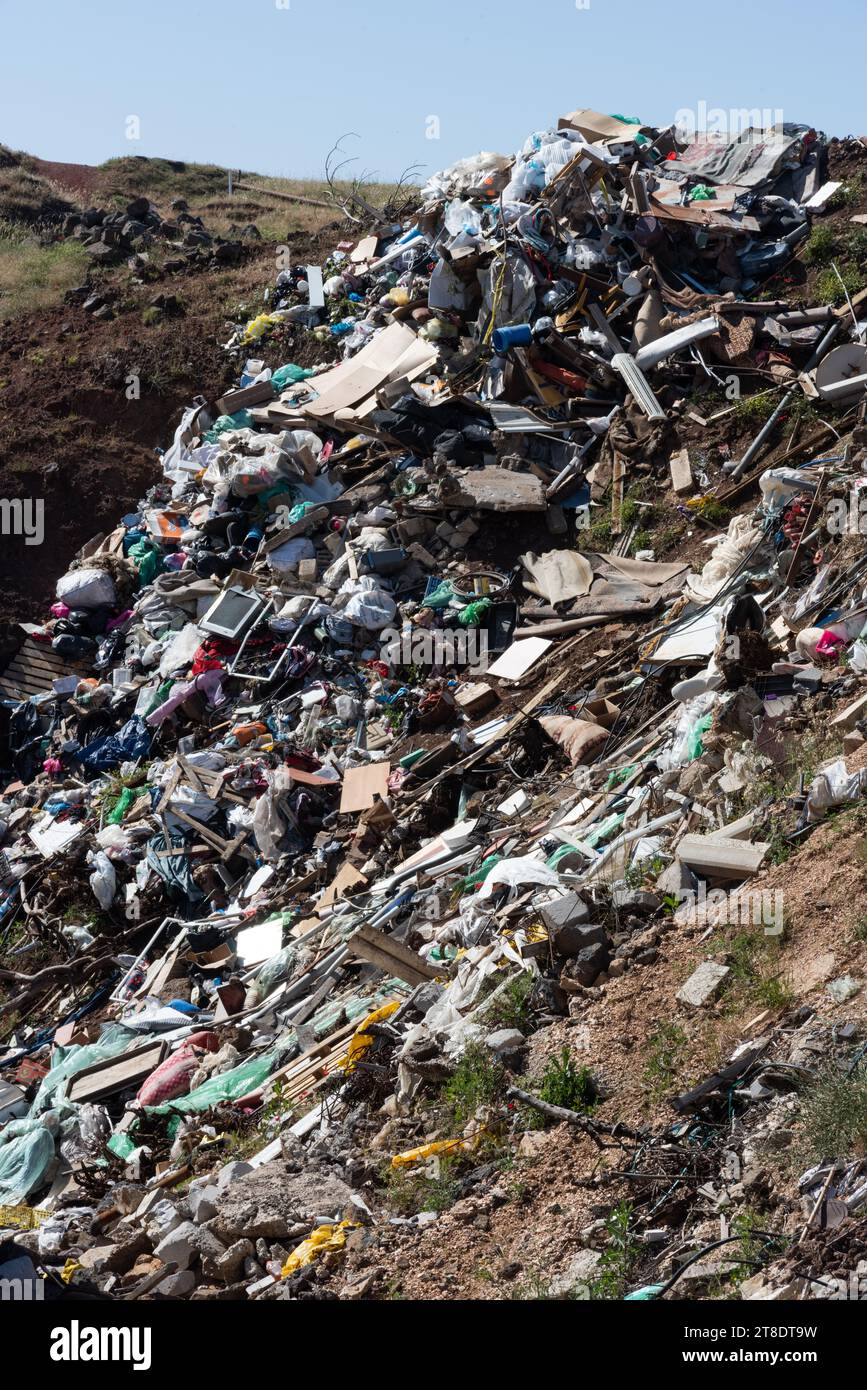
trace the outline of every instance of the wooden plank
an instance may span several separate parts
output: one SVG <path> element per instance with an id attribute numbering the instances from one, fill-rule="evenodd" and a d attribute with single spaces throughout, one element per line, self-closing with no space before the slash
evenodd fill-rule
<path id="1" fill-rule="evenodd" d="M 77 1104 L 99 1100 L 121 1091 L 140 1085 L 164 1059 L 168 1052 L 168 1043 L 164 1040 L 151 1040 L 146 1044 L 127 1053 L 85 1069 L 75 1075 L 67 1087 L 67 1098 Z"/>
<path id="2" fill-rule="evenodd" d="M 215 832 L 211 831 L 207 826 L 194 819 L 178 808 L 169 807 L 169 813 L 198 834 L 203 840 L 221 853 L 225 851 L 231 842 L 226 841 Z"/>
<path id="3" fill-rule="evenodd" d="M 344 864 L 330 885 L 326 888 L 316 904 L 316 910 L 318 914 L 323 908 L 330 906 L 339 896 L 343 896 L 344 890 L 349 887 L 359 884 L 367 885 L 367 879 L 349 863 Z"/>
<path id="4" fill-rule="evenodd" d="M 440 972 L 431 966 L 420 956 L 402 943 L 395 940 L 386 933 L 365 923 L 349 938 L 347 944 L 352 953 L 380 967 L 390 975 L 394 975 L 413 986 L 435 979 Z"/>

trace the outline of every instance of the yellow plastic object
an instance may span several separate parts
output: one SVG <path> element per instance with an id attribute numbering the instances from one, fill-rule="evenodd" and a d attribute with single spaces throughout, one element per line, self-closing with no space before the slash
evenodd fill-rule
<path id="1" fill-rule="evenodd" d="M 76 1271 L 82 1267 L 81 1263 L 76 1259 L 71 1257 L 66 1260 L 60 1276 L 65 1285 L 70 1283 Z"/>
<path id="2" fill-rule="evenodd" d="M 461 1149 L 467 1149 L 471 1146 L 464 1140 L 460 1138 L 454 1138 L 448 1140 L 434 1141 L 415 1149 L 393 1156 L 391 1162 L 392 1169 L 399 1169 L 413 1165 L 435 1155 L 448 1154 Z"/>
<path id="3" fill-rule="evenodd" d="M 49 1214 L 46 1210 L 35 1208 L 22 1204 L 12 1206 L 0 1204 L 0 1227 L 13 1227 L 24 1230 L 36 1229 Z"/>
<path id="4" fill-rule="evenodd" d="M 310 1236 L 300 1243 L 288 1257 L 281 1271 L 281 1276 L 285 1278 L 314 1262 L 320 1255 L 341 1250 L 345 1246 L 347 1230 L 355 1228 L 358 1223 L 343 1221 L 336 1225 L 323 1225 L 314 1230 Z"/>
<path id="5" fill-rule="evenodd" d="M 281 323 L 282 319 L 278 315 L 270 314 L 260 314 L 246 324 L 244 336 L 247 341 L 257 340 L 265 335 L 273 325 Z"/>
<path id="6" fill-rule="evenodd" d="M 350 1074 L 355 1068 L 358 1061 L 366 1052 L 374 1041 L 374 1037 L 365 1031 L 372 1025 L 383 1021 L 396 1011 L 400 1004 L 400 1000 L 394 1000 L 387 1003 L 367 1016 L 357 1028 L 350 1041 L 346 1055 L 337 1064 L 346 1074 Z"/>

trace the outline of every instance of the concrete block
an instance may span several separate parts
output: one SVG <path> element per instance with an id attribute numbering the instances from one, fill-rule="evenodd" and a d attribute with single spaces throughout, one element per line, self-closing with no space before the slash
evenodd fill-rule
<path id="1" fill-rule="evenodd" d="M 679 1002 L 695 1007 L 701 1007 L 715 998 L 724 980 L 730 972 L 728 967 L 712 961 L 704 961 L 693 973 L 677 993 L 676 997 Z"/>

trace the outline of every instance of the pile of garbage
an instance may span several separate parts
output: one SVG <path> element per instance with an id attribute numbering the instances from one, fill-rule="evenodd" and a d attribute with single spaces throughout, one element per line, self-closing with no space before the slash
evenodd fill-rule
<path id="1" fill-rule="evenodd" d="M 621 1143 L 675 1186 L 686 1167 L 704 1182 L 742 1113 L 776 1095 L 768 1060 L 809 1018 L 777 1019 L 676 1107 L 683 1117 L 655 1135 L 591 1118 L 606 1078 L 584 1077 L 586 1107 L 555 1105 L 521 1082 L 530 1035 L 584 1017 L 622 977 L 655 965 L 673 932 L 731 921 L 732 901 L 772 862 L 767 803 L 744 801 L 824 709 L 847 742 L 788 797 L 785 838 L 794 847 L 832 810 L 861 798 L 866 774 L 845 759 L 864 745 L 867 560 L 837 513 L 866 482 L 855 459 L 867 384 L 860 299 L 814 306 L 766 298 L 766 282 L 789 264 L 832 198 L 824 136 L 804 125 L 690 143 L 634 120 L 577 110 L 508 157 L 483 153 L 431 178 L 412 217 L 340 243 L 323 266 L 286 265 L 226 343 L 238 385 L 187 407 L 162 461 L 163 480 L 114 529 L 81 548 L 42 623 L 21 625 L 21 646 L 0 679 L 4 741 L 0 833 L 0 1225 L 61 1290 L 139 1297 L 299 1297 L 381 1229 L 430 1227 L 438 1214 L 389 1215 L 376 1163 L 411 1175 L 447 1158 L 479 1176 L 490 1143 L 518 1144 L 534 1115 Z M 690 448 L 697 386 L 712 392 L 728 378 L 761 384 L 766 420 L 739 459 Z M 689 558 L 658 559 L 628 490 L 640 479 L 673 498 L 694 542 Z M 153 216 L 134 202 L 123 221 L 86 216 L 75 229 L 100 257 L 145 248 Z M 798 397 L 841 415 L 791 444 L 780 467 L 758 461 Z M 477 1057 L 507 1088 L 443 1119 L 438 1096 Z M 677 1006 L 690 1017 L 718 999 L 732 965 L 710 957 L 680 987 Z M 862 1200 L 851 1171 L 841 1196 L 820 1170 L 805 1184 L 805 1202 Z M 719 530 L 708 502 L 745 500 L 752 485 L 760 495 Z M 307 362 L 325 344 L 337 358 L 311 367 L 283 357 L 288 344 Z M 849 977 L 834 982 L 841 1005 L 861 987 Z M 640 1296 L 663 1296 L 667 1283 L 645 1279 Z M 362 1269 L 351 1296 L 376 1289 Z"/>

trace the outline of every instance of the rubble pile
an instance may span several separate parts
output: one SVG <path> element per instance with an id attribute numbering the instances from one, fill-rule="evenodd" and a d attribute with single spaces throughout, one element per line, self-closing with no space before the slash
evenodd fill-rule
<path id="1" fill-rule="evenodd" d="M 704 958 L 678 978 L 656 1027 L 664 1082 L 688 1028 L 737 996 L 754 959 L 730 924 L 750 919 L 755 940 L 780 946 L 789 927 L 763 877 L 864 791 L 866 563 L 856 524 L 867 377 L 863 293 L 806 303 L 794 270 L 837 195 L 823 135 L 804 125 L 688 143 L 631 119 L 579 110 L 530 137 L 514 157 L 482 153 L 432 177 L 402 222 L 376 218 L 319 266 L 283 265 L 252 320 L 234 325 L 226 344 L 238 385 L 185 409 L 156 488 L 77 555 L 41 624 L 21 624 L 21 646 L 0 678 L 4 730 L 0 833 L 0 1227 L 59 1295 L 166 1298 L 386 1297 L 395 1251 L 420 1251 L 426 1233 L 488 1230 L 508 1201 L 507 1164 L 541 1154 L 558 1124 L 583 1158 L 574 1170 L 595 1205 L 575 1238 L 581 1250 L 545 1284 L 554 1297 L 586 1283 L 592 1297 L 696 1297 L 749 1265 L 743 1296 L 815 1296 L 810 1258 L 827 1263 L 817 1227 L 857 1223 L 867 1184 L 858 1148 L 804 1166 L 796 1195 L 775 1189 L 764 1157 L 790 1145 L 802 1087 L 828 1067 L 848 1076 L 860 1066 L 859 1030 L 845 1010 L 862 986 L 849 972 L 830 980 L 819 1004 L 796 1001 L 772 971 L 727 1055 L 688 1086 L 663 1085 L 668 1117 L 625 1122 L 606 1061 L 582 1058 L 581 1030 L 601 1029 L 618 990 L 661 974 L 677 941 L 706 942 Z M 137 200 L 118 216 L 88 213 L 68 228 L 99 260 L 145 253 L 150 237 L 182 234 L 186 257 L 235 255 L 179 211 L 172 227 Z M 754 402 L 752 434 L 738 457 L 699 441 L 744 396 Z M 719 1218 L 758 1196 L 773 1219 L 730 1259 Z M 669 497 L 687 553 L 661 560 L 649 525 L 653 496 Z M 621 1218 L 636 1256 L 614 1269 L 610 1236 Z M 809 768 L 802 750 L 820 729 L 825 743 Z M 786 457 L 762 463 L 789 423 Z M 804 1226 L 803 1260 L 783 1246 Z"/>

